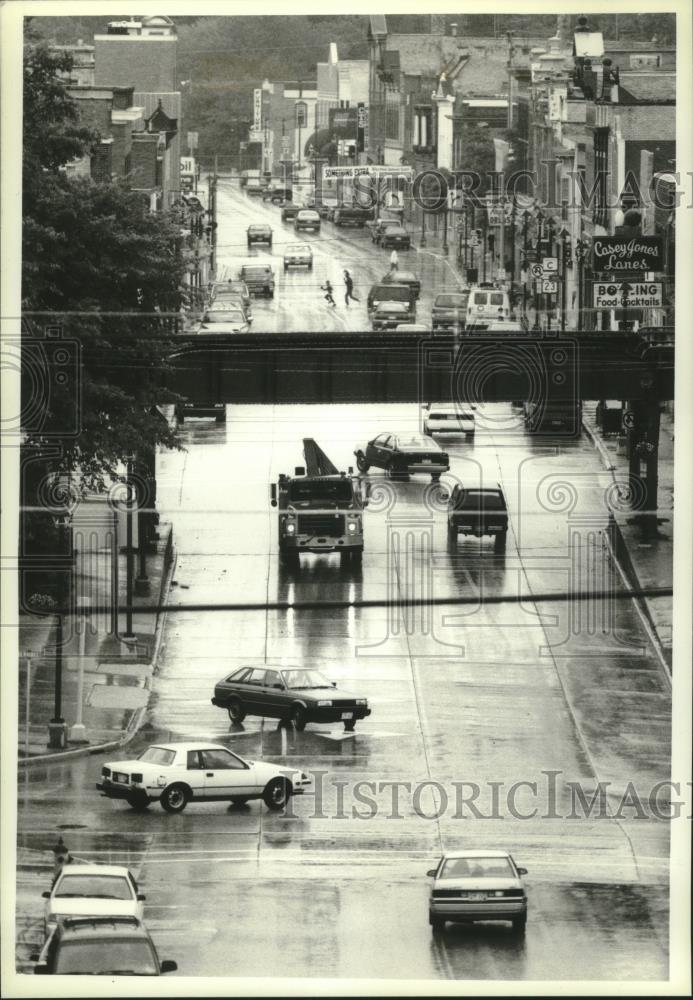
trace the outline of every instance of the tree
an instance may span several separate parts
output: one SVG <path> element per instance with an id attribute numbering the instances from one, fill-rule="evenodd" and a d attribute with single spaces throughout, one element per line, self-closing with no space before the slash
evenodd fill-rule
<path id="1" fill-rule="evenodd" d="M 159 416 L 153 406 L 164 399 L 160 380 L 173 346 L 171 314 L 178 313 L 186 261 L 178 222 L 165 214 L 151 214 L 140 196 L 125 184 L 98 184 L 88 178 L 70 179 L 60 168 L 70 160 L 88 153 L 99 136 L 80 125 L 78 111 L 58 73 L 70 71 L 70 58 L 53 54 L 45 46 L 31 44 L 25 54 L 24 98 L 23 305 L 23 408 L 24 454 L 40 472 L 70 472 L 82 488 L 98 488 L 116 474 L 126 455 L 157 446 L 178 447 L 179 437 Z M 53 342 L 43 336 L 48 316 L 51 326 L 59 328 L 65 351 L 58 375 Z M 38 379 L 36 364 L 45 368 L 45 379 Z"/>

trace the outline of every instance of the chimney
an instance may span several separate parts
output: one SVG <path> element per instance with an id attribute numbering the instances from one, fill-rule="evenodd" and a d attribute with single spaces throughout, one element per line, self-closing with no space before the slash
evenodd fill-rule
<path id="1" fill-rule="evenodd" d="M 445 23 L 446 19 L 445 15 L 430 15 L 429 22 L 429 33 L 435 35 L 445 35 L 446 27 Z"/>

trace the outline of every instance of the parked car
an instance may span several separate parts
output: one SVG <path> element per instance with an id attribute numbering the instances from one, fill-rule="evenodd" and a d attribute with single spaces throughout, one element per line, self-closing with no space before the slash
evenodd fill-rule
<path id="1" fill-rule="evenodd" d="M 294 228 L 297 233 L 303 231 L 320 232 L 321 226 L 321 219 L 318 212 L 308 209 L 301 209 L 297 214 L 294 220 Z"/>
<path id="2" fill-rule="evenodd" d="M 246 284 L 250 295 L 263 295 L 270 298 L 274 298 L 275 283 L 274 274 L 270 265 L 255 265 L 251 264 L 241 266 L 239 278 Z"/>
<path id="3" fill-rule="evenodd" d="M 429 895 L 429 923 L 434 931 L 443 930 L 446 922 L 510 921 L 516 933 L 524 935 L 527 921 L 527 899 L 521 876 L 528 874 L 526 869 L 516 865 L 511 855 L 504 851 L 467 850 L 445 853 L 436 867 L 427 872 L 427 876 L 433 879 Z"/>
<path id="4" fill-rule="evenodd" d="M 409 287 L 414 298 L 418 300 L 420 296 L 421 286 L 421 282 L 413 272 L 404 270 L 397 270 L 389 272 L 382 277 L 381 282 L 385 284 L 390 284 L 405 285 Z"/>
<path id="5" fill-rule="evenodd" d="M 282 222 L 293 222 L 300 210 L 300 206 L 291 203 L 287 203 L 282 206 L 281 213 L 281 218 Z"/>
<path id="6" fill-rule="evenodd" d="M 402 225 L 395 225 L 385 227 L 377 242 L 380 247 L 384 249 L 394 248 L 407 250 L 411 248 L 411 236 Z"/>
<path id="7" fill-rule="evenodd" d="M 310 245 L 306 244 L 289 244 L 284 253 L 284 271 L 287 271 L 290 266 L 294 266 L 307 267 L 309 271 L 313 269 L 313 254 Z"/>
<path id="8" fill-rule="evenodd" d="M 243 299 L 240 293 L 227 293 L 225 292 L 213 300 L 207 307 L 207 312 L 214 311 L 239 310 L 243 313 L 245 320 L 248 324 L 252 323 L 252 311 L 250 307 L 244 303 Z"/>
<path id="9" fill-rule="evenodd" d="M 353 731 L 357 721 L 371 714 L 366 697 L 344 692 L 317 670 L 302 668 L 288 668 L 274 669 L 243 667 L 216 683 L 211 704 L 226 709 L 232 722 L 241 723 L 247 714 L 289 720 L 297 730 L 303 730 L 307 722 L 328 723 L 342 721 L 346 731 Z"/>
<path id="10" fill-rule="evenodd" d="M 464 330 L 467 317 L 467 308 L 469 296 L 469 290 L 442 293 L 436 296 L 432 308 L 432 331 L 437 332 L 460 331 Z"/>
<path id="11" fill-rule="evenodd" d="M 334 213 L 333 222 L 338 227 L 345 227 L 349 226 L 359 228 L 364 228 L 368 218 L 368 210 L 355 205 L 343 204 L 338 207 Z"/>
<path id="12" fill-rule="evenodd" d="M 467 438 L 475 436 L 475 415 L 472 407 L 464 404 L 430 404 L 426 409 L 423 425 L 424 434 L 428 436 L 435 435 L 457 435 L 464 434 Z"/>
<path id="13" fill-rule="evenodd" d="M 409 321 L 414 322 L 416 318 L 416 298 L 413 291 L 409 285 L 405 284 L 381 282 L 372 286 L 367 297 L 367 308 L 370 316 L 380 302 L 399 302 L 408 304 Z"/>
<path id="14" fill-rule="evenodd" d="M 211 334 L 244 333 L 251 329 L 242 308 L 213 309 L 205 313 L 196 332 L 199 335 Z"/>
<path id="15" fill-rule="evenodd" d="M 505 321 L 511 319 L 512 311 L 509 295 L 504 289 L 498 288 L 490 283 L 484 283 L 471 286 L 467 305 L 467 326 L 479 320 Z"/>
<path id="16" fill-rule="evenodd" d="M 73 862 L 64 866 L 55 880 L 51 889 L 43 892 L 42 896 L 46 901 L 44 908 L 44 930 L 47 935 L 67 916 L 132 916 L 143 919 L 143 903 L 146 897 L 140 893 L 134 878 L 127 867 L 111 865 L 89 864 L 78 864 Z"/>
<path id="17" fill-rule="evenodd" d="M 409 474 L 418 472 L 430 474 L 433 481 L 438 480 L 443 472 L 449 471 L 449 457 L 434 440 L 418 434 L 395 434 L 386 432 L 380 434 L 366 444 L 364 448 L 355 451 L 359 472 L 367 473 L 371 466 L 384 469 L 393 478 L 407 478 Z"/>
<path id="18" fill-rule="evenodd" d="M 447 516 L 448 540 L 452 545 L 456 543 L 459 534 L 479 537 L 489 535 L 494 537 L 496 551 L 504 551 L 506 544 L 508 525 L 508 511 L 503 491 L 499 483 L 494 487 L 465 487 L 457 483 L 453 489 L 449 499 Z"/>
<path id="19" fill-rule="evenodd" d="M 151 746 L 136 758 L 106 763 L 101 770 L 101 779 L 95 786 L 106 797 L 124 799 L 136 810 L 146 809 L 151 802 L 159 801 L 163 809 L 170 813 L 182 812 L 190 802 L 229 801 L 240 804 L 260 797 L 271 811 L 283 809 L 291 795 L 302 794 L 311 781 L 302 771 L 266 762 L 247 761 L 223 746 L 210 743 L 192 743 L 182 742 Z"/>
<path id="20" fill-rule="evenodd" d="M 248 248 L 258 243 L 267 244 L 271 249 L 273 239 L 272 228 L 266 224 L 252 224 L 247 229 L 247 244 Z"/>
<path id="21" fill-rule="evenodd" d="M 411 317 L 409 304 L 405 302 L 387 301 L 378 303 L 371 315 L 372 329 L 376 331 L 388 330 L 397 328 L 401 325 L 406 324 Z"/>
<path id="22" fill-rule="evenodd" d="M 244 281 L 235 279 L 228 279 L 230 280 L 216 282 L 212 286 L 210 296 L 210 303 L 213 303 L 217 298 L 221 298 L 227 296 L 239 295 L 250 321 L 251 297 L 248 288 Z"/>
<path id="23" fill-rule="evenodd" d="M 67 918 L 47 939 L 34 967 L 34 974 L 53 975 L 155 976 L 177 971 L 178 966 L 174 960 L 160 960 L 149 933 L 141 920 L 131 916 L 104 916 L 84 918 Z"/>

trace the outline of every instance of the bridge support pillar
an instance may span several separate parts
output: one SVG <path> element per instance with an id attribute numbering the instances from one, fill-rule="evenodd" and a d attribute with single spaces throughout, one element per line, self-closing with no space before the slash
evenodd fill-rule
<path id="1" fill-rule="evenodd" d="M 635 504 L 641 513 L 635 520 L 640 524 L 644 541 L 657 537 L 658 531 L 657 509 L 658 505 L 658 464 L 660 421 L 660 412 L 658 400 L 636 400 L 629 403 L 625 419 L 628 429 L 627 449 L 629 462 L 629 474 L 633 483 L 633 498 Z"/>

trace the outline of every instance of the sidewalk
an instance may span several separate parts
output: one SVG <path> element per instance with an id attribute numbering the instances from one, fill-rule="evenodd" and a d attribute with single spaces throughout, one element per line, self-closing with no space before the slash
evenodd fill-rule
<path id="1" fill-rule="evenodd" d="M 19 628 L 18 755 L 20 765 L 75 752 L 93 752 L 100 747 L 120 744 L 136 731 L 148 701 L 150 680 L 158 651 L 163 616 L 135 612 L 132 617 L 132 629 L 136 639 L 128 644 L 110 630 L 110 615 L 93 615 L 83 637 L 67 622 L 64 627 L 61 713 L 67 725 L 69 742 L 71 728 L 77 719 L 79 667 L 83 668 L 83 721 L 87 743 L 69 743 L 63 751 L 48 748 L 48 723 L 54 716 L 56 625 L 53 617 L 23 618 Z M 159 523 L 156 551 L 147 555 L 147 573 L 150 584 L 150 595 L 133 597 L 133 605 L 161 604 L 166 600 L 174 559 L 172 529 L 169 524 Z M 119 603 L 126 604 L 126 556 L 119 553 Z M 89 592 L 89 580 L 79 577 L 74 580 L 74 593 Z M 125 631 L 125 617 L 121 614 L 119 628 Z"/>
<path id="2" fill-rule="evenodd" d="M 635 512 L 615 512 L 616 538 L 616 557 L 630 588 L 671 587 L 673 579 L 673 556 L 674 420 L 664 411 L 661 416 L 659 447 L 658 518 L 661 522 L 658 527 L 659 535 L 655 540 L 644 542 Z M 604 436 L 596 421 L 596 402 L 583 403 L 582 423 L 585 430 L 601 457 L 605 468 L 613 473 L 614 479 L 625 484 L 628 480 L 628 460 L 624 449 L 619 449 L 617 436 Z M 670 673 L 672 665 L 672 598 L 642 598 L 637 603 L 663 661 L 667 664 Z"/>

